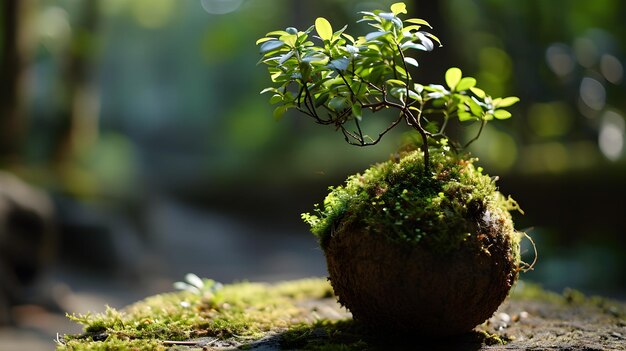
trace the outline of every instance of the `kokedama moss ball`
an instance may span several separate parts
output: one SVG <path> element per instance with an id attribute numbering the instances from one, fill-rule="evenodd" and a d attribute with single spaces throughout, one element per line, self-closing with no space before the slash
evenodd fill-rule
<path id="1" fill-rule="evenodd" d="M 514 230 L 509 210 L 519 209 L 514 201 L 498 192 L 494 180 L 473 165 L 473 159 L 465 159 L 444 151 L 431 153 L 431 175 L 424 176 L 423 156 L 418 150 L 393 160 L 373 166 L 364 172 L 350 177 L 344 186 L 333 188 L 315 215 L 304 214 L 303 218 L 312 226 L 312 230 L 319 238 L 326 256 L 331 283 L 340 302 L 351 311 L 355 319 L 377 331 L 399 333 L 415 333 L 433 335 L 449 335 L 467 332 L 490 317 L 506 297 L 518 275 L 520 234 Z"/>

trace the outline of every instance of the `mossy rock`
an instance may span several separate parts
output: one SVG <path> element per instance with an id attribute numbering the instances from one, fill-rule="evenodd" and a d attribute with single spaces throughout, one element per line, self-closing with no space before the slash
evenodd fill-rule
<path id="1" fill-rule="evenodd" d="M 416 151 L 371 167 L 363 173 L 350 177 L 344 186 L 333 188 L 317 215 L 304 215 L 320 239 L 326 256 L 331 283 L 340 302 L 352 312 L 355 318 L 373 330 L 388 333 L 415 333 L 433 335 L 451 335 L 467 332 L 490 317 L 506 297 L 518 276 L 520 235 L 514 229 L 509 211 L 518 205 L 498 192 L 494 180 L 473 165 L 473 161 L 441 150 L 432 155 L 432 174 L 425 175 L 422 154 Z"/>
<path id="2" fill-rule="evenodd" d="M 253 283 L 239 283 L 226 285 L 207 294 L 207 290 L 200 294 L 184 291 L 151 296 L 121 310 L 109 309 L 103 314 L 71 315 L 71 319 L 84 325 L 84 334 L 58 336 L 56 351 L 88 351 L 105 350 L 138 351 L 265 350 L 386 350 L 406 349 L 451 350 L 577 350 L 624 350 L 626 307 L 625 303 L 598 297 L 587 297 L 577 291 L 569 289 L 561 295 L 543 290 L 537 285 L 518 282 L 512 294 L 493 317 L 470 333 L 456 337 L 434 338 L 373 334 L 351 319 L 350 314 L 336 304 L 331 288 L 325 279 L 308 279 L 275 284 Z"/>

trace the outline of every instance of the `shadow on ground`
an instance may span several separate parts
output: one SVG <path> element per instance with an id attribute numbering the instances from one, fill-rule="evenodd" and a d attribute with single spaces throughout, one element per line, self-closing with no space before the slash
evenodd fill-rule
<path id="1" fill-rule="evenodd" d="M 323 321 L 310 325 L 304 325 L 293 328 L 285 332 L 276 334 L 242 347 L 253 350 L 300 350 L 304 349 L 329 350 L 433 350 L 470 351 L 480 350 L 483 345 L 489 345 L 499 343 L 499 339 L 486 333 L 475 331 L 459 336 L 451 337 L 439 337 L 435 338 L 416 335 L 381 335 L 367 329 L 359 323 L 352 320 L 343 320 L 334 322 Z"/>

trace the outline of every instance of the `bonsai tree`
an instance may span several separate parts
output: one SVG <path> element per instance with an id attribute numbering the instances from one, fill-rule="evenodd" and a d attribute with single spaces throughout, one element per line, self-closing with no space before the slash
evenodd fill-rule
<path id="1" fill-rule="evenodd" d="M 326 256 L 331 283 L 340 302 L 350 309 L 355 319 L 376 330 L 436 334 L 454 334 L 468 331 L 488 318 L 504 300 L 523 266 L 519 257 L 519 243 L 522 234 L 514 230 L 509 210 L 519 209 L 515 201 L 497 191 L 495 180 L 473 165 L 475 160 L 460 151 L 477 140 L 486 123 L 494 119 L 506 119 L 512 117 L 506 108 L 517 102 L 517 97 L 493 98 L 477 87 L 475 78 L 463 76 L 459 68 L 450 68 L 445 75 L 445 85 L 419 83 L 410 75 L 409 67 L 418 67 L 416 55 L 433 50 L 441 41 L 426 29 L 431 28 L 426 20 L 415 18 L 401 19 L 407 12 L 405 3 L 394 3 L 388 11 L 361 12 L 363 21 L 374 30 L 356 38 L 346 32 L 347 26 L 335 31 L 326 18 L 317 18 L 314 25 L 303 31 L 293 28 L 271 32 L 257 41 L 262 55 L 261 62 L 268 66 L 272 84 L 261 93 L 271 93 L 270 103 L 275 104 L 274 117 L 279 118 L 290 109 L 298 110 L 318 124 L 329 125 L 340 131 L 348 144 L 363 146 L 376 145 L 383 136 L 403 121 L 418 133 L 421 140 L 417 149 L 349 177 L 345 185 L 333 187 L 321 206 L 316 206 L 315 212 L 302 215 L 318 238 Z M 454 118 L 463 124 L 479 123 L 478 133 L 465 144 L 447 139 L 446 128 Z M 365 132 L 365 125 L 381 110 L 395 110 L 397 115 L 390 120 L 386 127 L 372 136 Z"/>
<path id="2" fill-rule="evenodd" d="M 402 20 L 397 16 L 407 13 L 405 3 L 394 3 L 389 11 L 360 12 L 363 16 L 359 22 L 365 22 L 376 30 L 356 38 L 346 33 L 347 25 L 336 32 L 325 18 L 316 18 L 315 25 L 302 32 L 291 26 L 285 30 L 273 31 L 257 41 L 263 55 L 262 62 L 268 66 L 273 85 L 265 89 L 261 93 L 273 93 L 269 103 L 278 104 L 274 111 L 274 116 L 279 119 L 288 109 L 296 109 L 310 117 L 318 124 L 331 125 L 340 130 L 348 143 L 360 146 L 376 145 L 383 136 L 403 120 L 421 135 L 426 172 L 430 169 L 429 146 L 448 140 L 445 133 L 449 120 L 456 117 L 460 122 L 480 122 L 480 128 L 477 135 L 463 147 L 476 140 L 487 122 L 493 119 L 508 119 L 512 114 L 505 109 L 520 100 L 516 97 L 493 98 L 476 86 L 476 80 L 471 77 L 463 77 L 461 69 L 453 67 L 446 72 L 445 79 L 447 86 L 433 84 L 425 85 L 414 81 L 409 72 L 409 66 L 418 67 L 418 61 L 409 54 L 432 51 L 440 41 L 435 35 L 422 29 L 430 26 L 425 20 L 414 18 Z M 363 126 L 366 111 L 377 112 L 384 109 L 396 109 L 399 116 L 374 137 L 363 134 Z M 309 38 L 314 29 L 317 35 L 314 39 L 321 41 L 318 46 Z"/>

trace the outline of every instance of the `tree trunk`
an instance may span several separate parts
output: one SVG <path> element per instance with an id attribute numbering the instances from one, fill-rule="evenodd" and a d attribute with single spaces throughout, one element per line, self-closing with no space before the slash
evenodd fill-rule
<path id="1" fill-rule="evenodd" d="M 27 117 L 25 101 L 27 63 L 30 57 L 30 43 L 28 29 L 29 10 L 31 6 L 31 0 L 3 0 L 0 10 L 1 37 L 0 42 L 1 47 L 0 66 L 0 125 L 0 166 L 5 166 L 19 162 L 21 148 L 27 124 Z"/>
<path id="2" fill-rule="evenodd" d="M 97 141 L 99 132 L 98 127 L 100 101 L 99 100 L 99 92 L 94 81 L 94 59 L 97 49 L 97 42 L 95 36 L 99 20 L 98 7 L 99 0 L 82 2 L 77 23 L 72 25 L 73 35 L 66 51 L 62 69 L 64 80 L 65 98 L 60 109 L 61 129 L 56 143 L 55 162 L 61 167 L 71 165 L 73 158 L 79 150 L 87 148 Z"/>

